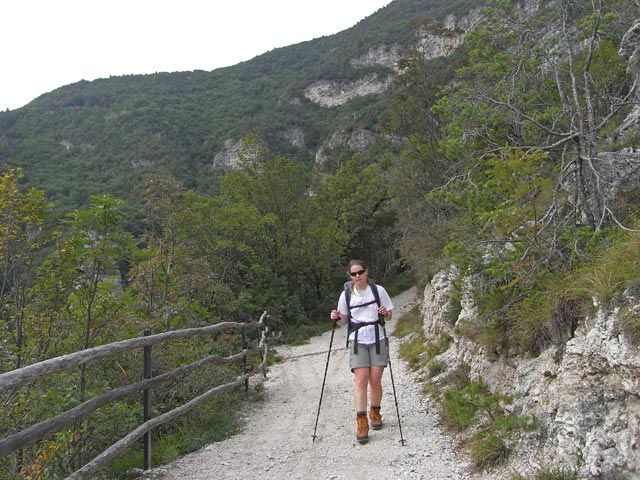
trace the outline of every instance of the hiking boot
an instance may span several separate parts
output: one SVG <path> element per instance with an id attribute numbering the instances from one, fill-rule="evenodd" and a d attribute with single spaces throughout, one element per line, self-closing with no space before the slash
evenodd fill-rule
<path id="1" fill-rule="evenodd" d="M 383 424 L 382 419 L 382 417 L 380 413 L 380 406 L 376 407 L 372 406 L 369 412 L 369 416 L 371 423 L 371 427 L 373 430 L 377 430 L 381 429 Z"/>
<path id="2" fill-rule="evenodd" d="M 368 420 L 366 414 L 360 414 L 356 416 L 357 424 L 356 440 L 361 443 L 366 443 L 368 440 L 368 435 L 369 427 Z"/>

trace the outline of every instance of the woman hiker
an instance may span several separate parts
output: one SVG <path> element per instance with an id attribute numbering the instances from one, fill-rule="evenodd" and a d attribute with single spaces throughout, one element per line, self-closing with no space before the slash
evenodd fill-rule
<path id="1" fill-rule="evenodd" d="M 379 430 L 382 426 L 382 417 L 380 411 L 382 396 L 382 377 L 389 360 L 388 340 L 380 323 L 382 318 L 388 321 L 392 317 L 393 304 L 388 294 L 384 288 L 373 283 L 369 278 L 367 265 L 362 260 L 351 260 L 348 266 L 348 272 L 352 281 L 340 295 L 337 308 L 331 312 L 331 317 L 339 326 L 349 322 L 348 344 L 350 352 L 349 357 L 349 364 L 354 377 L 354 398 L 357 426 L 356 438 L 359 443 L 368 442 L 369 423 L 367 416 L 367 393 L 370 388 L 370 406 L 369 415 L 372 430 Z"/>

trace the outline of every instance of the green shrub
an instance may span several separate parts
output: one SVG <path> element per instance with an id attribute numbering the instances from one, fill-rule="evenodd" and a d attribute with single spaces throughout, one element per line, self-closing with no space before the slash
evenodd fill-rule
<path id="1" fill-rule="evenodd" d="M 440 382 L 443 388 L 448 387 L 453 389 L 457 389 L 461 390 L 470 384 L 469 368 L 466 366 L 460 366 L 449 372 Z"/>
<path id="2" fill-rule="evenodd" d="M 486 390 L 486 384 L 481 381 L 471 383 L 463 389 L 460 390 L 451 388 L 446 390 L 443 395 L 442 406 L 442 420 L 445 425 L 456 430 L 462 430 L 472 425 L 477 421 L 476 414 L 479 408 L 478 397 L 480 393 L 479 390 Z"/>
<path id="3" fill-rule="evenodd" d="M 479 468 L 486 468 L 495 466 L 501 463 L 507 458 L 508 450 L 502 438 L 496 434 L 488 430 L 484 430 L 473 435 L 467 444 L 470 454 L 475 466 Z"/>
<path id="4" fill-rule="evenodd" d="M 427 363 L 427 371 L 430 378 L 432 378 L 438 375 L 443 372 L 446 368 L 446 363 L 440 360 L 434 359 Z"/>
<path id="5" fill-rule="evenodd" d="M 460 314 L 462 310 L 462 289 L 459 284 L 459 282 L 454 282 L 452 290 L 449 296 L 449 301 L 446 310 L 444 314 L 444 319 L 448 324 L 454 325 L 457 321 Z"/>
<path id="6" fill-rule="evenodd" d="M 504 461 L 508 454 L 507 441 L 511 433 L 516 430 L 532 431 L 538 425 L 527 418 L 514 415 L 506 415 L 503 406 L 511 403 L 513 398 L 496 393 L 491 393 L 483 379 L 470 382 L 462 388 L 449 388 L 441 394 L 441 417 L 444 425 L 458 431 L 462 431 L 471 426 L 479 425 L 481 430 L 473 435 L 466 443 L 475 465 L 479 468 L 484 468 L 495 465 Z M 435 392 L 432 385 L 430 393 Z"/>
<path id="7" fill-rule="evenodd" d="M 431 360 L 438 355 L 446 351 L 449 347 L 453 340 L 453 338 L 446 334 L 440 332 L 440 334 L 427 340 L 425 343 L 425 351 L 427 360 Z"/>
<path id="8" fill-rule="evenodd" d="M 627 309 L 621 312 L 621 318 L 620 318 L 622 330 L 627 338 L 635 346 L 640 346 L 640 315 L 631 311 Z"/>
<path id="9" fill-rule="evenodd" d="M 422 334 L 423 319 L 417 306 L 398 319 L 393 334 L 396 338 L 403 338 L 411 334 Z"/>
<path id="10" fill-rule="evenodd" d="M 407 363 L 410 369 L 416 370 L 422 366 L 422 355 L 424 351 L 424 339 L 422 335 L 418 334 L 413 337 L 412 340 L 402 343 L 399 348 L 400 355 Z"/>

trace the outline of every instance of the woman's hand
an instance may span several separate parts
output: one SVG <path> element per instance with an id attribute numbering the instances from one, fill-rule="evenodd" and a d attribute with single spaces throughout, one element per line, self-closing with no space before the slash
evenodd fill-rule
<path id="1" fill-rule="evenodd" d="M 386 318 L 390 318 L 391 316 L 391 311 L 389 310 L 384 306 L 380 306 L 378 309 L 378 313 Z"/>
<path id="2" fill-rule="evenodd" d="M 331 311 L 330 317 L 332 320 L 337 322 L 338 321 L 342 318 L 341 317 L 338 311 L 334 309 L 334 310 Z"/>

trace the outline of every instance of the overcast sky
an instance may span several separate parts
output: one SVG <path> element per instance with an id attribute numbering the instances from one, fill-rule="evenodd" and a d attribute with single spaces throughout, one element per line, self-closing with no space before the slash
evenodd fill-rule
<path id="1" fill-rule="evenodd" d="M 239 63 L 276 48 L 298 43 L 345 30 L 392 1 L 389 0 L 62 0 L 1 0 L 0 7 L 1 26 L 0 31 L 1 58 L 0 87 L 0 110 L 14 109 L 24 105 L 40 95 L 76 81 L 131 74 L 200 70 L 210 70 Z"/>

